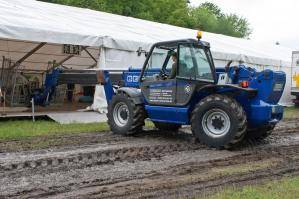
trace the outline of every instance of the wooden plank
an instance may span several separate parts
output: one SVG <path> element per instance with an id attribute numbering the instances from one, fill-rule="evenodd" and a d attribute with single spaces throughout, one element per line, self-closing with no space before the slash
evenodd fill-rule
<path id="1" fill-rule="evenodd" d="M 14 64 L 9 68 L 12 69 L 19 65 L 33 54 L 40 49 L 45 45 L 48 43 L 45 42 L 43 42 L 41 43 L 33 49 L 20 59 Z"/>

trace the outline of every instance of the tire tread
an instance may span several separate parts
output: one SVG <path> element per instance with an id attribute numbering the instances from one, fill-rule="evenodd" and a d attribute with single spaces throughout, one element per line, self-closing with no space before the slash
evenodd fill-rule
<path id="1" fill-rule="evenodd" d="M 119 134 L 130 135 L 136 134 L 136 133 L 140 132 L 145 124 L 145 120 L 147 116 L 143 105 L 141 104 L 135 104 L 131 97 L 126 94 L 127 93 L 121 92 L 119 93 L 118 93 L 113 97 L 112 101 L 119 97 L 122 98 L 127 98 L 129 102 L 129 104 L 128 106 L 132 107 L 133 111 L 133 113 L 132 122 L 129 128 L 125 133 L 121 133 L 117 132 L 117 129 L 115 129 L 115 125 L 113 121 L 113 112 L 111 102 L 108 106 L 108 111 L 107 116 L 108 120 L 108 124 L 113 132 L 115 132 Z"/>
<path id="2" fill-rule="evenodd" d="M 217 147 L 218 148 L 223 148 L 228 149 L 234 147 L 240 143 L 244 138 L 247 132 L 247 119 L 246 114 L 241 105 L 234 99 L 228 96 L 224 95 L 217 94 L 213 94 L 213 95 L 208 96 L 202 100 L 197 104 L 192 112 L 191 117 L 191 128 L 194 135 L 196 130 L 192 124 L 196 123 L 196 115 L 202 110 L 199 110 L 209 102 L 214 101 L 220 101 L 225 103 L 230 107 L 231 107 L 233 112 L 236 113 L 237 119 L 236 123 L 238 124 L 238 128 L 237 126 L 238 131 L 235 135 L 233 139 L 227 144 L 223 146 Z"/>

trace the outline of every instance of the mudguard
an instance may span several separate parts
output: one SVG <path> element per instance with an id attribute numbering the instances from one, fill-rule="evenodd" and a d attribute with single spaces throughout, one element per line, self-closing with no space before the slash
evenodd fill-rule
<path id="1" fill-rule="evenodd" d="M 237 85 L 232 84 L 220 85 L 209 84 L 209 85 L 204 86 L 197 91 L 207 91 L 207 90 L 212 92 L 213 93 L 223 93 L 234 92 L 239 91 L 248 94 L 249 99 L 250 98 L 255 98 L 258 92 L 258 90 L 257 89 L 249 88 L 244 88 Z"/>
<path id="2" fill-rule="evenodd" d="M 117 93 L 118 93 L 122 92 L 126 94 L 133 100 L 134 104 L 144 104 L 144 98 L 142 94 L 140 89 L 129 87 L 122 87 L 118 89 L 117 88 Z"/>

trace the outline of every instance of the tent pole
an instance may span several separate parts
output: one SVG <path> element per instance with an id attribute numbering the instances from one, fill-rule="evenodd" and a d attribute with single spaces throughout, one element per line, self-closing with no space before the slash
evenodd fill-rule
<path id="1" fill-rule="evenodd" d="M 1 88 L 3 85 L 3 76 L 5 64 L 6 59 L 4 55 L 2 58 L 2 62 L 1 75 L 1 85 L 2 83 Z"/>
<path id="2" fill-rule="evenodd" d="M 12 108 L 14 105 L 14 98 L 16 85 L 17 75 L 17 70 L 13 70 L 12 68 L 13 78 L 13 85 L 11 95 L 11 101 L 10 104 Z M 19 66 L 18 64 L 17 66 Z"/>
<path id="3" fill-rule="evenodd" d="M 24 61 L 37 51 L 43 47 L 43 46 L 47 44 L 46 42 L 43 42 L 41 43 L 29 52 L 23 57 L 13 64 L 9 69 L 12 69 L 16 67 L 17 66 L 18 66 Z"/>

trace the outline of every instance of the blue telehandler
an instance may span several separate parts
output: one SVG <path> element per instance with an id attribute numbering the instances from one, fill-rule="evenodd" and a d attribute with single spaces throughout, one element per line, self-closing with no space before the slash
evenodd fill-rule
<path id="1" fill-rule="evenodd" d="M 209 43 L 202 41 L 199 36 L 198 39 L 188 39 L 155 43 L 151 49 L 141 70 L 133 69 L 123 72 L 123 81 L 118 87 L 114 87 L 107 71 L 102 71 L 99 77 L 101 83 L 104 87 L 108 105 L 108 123 L 114 134 L 129 135 L 141 132 L 147 118 L 153 122 L 159 130 L 176 131 L 183 125 L 190 125 L 194 136 L 203 143 L 213 148 L 231 148 L 241 143 L 244 138 L 261 139 L 269 136 L 275 126 L 283 118 L 283 107 L 278 104 L 285 86 L 286 76 L 284 72 L 275 72 L 271 70 L 266 70 L 259 72 L 252 68 L 241 65 L 237 66 L 230 66 L 231 62 L 224 68 L 216 69 L 214 65 Z"/>

